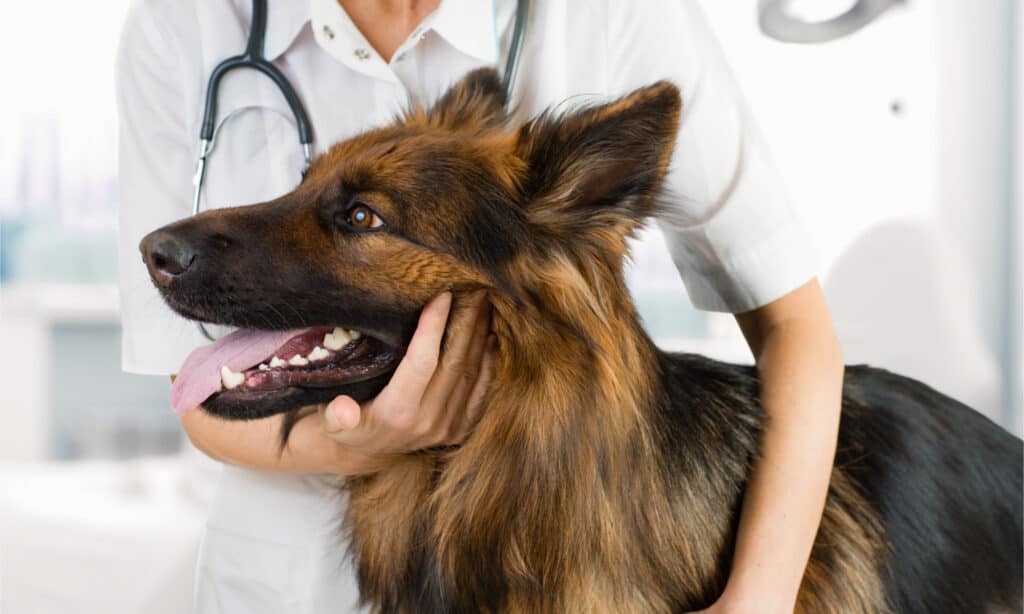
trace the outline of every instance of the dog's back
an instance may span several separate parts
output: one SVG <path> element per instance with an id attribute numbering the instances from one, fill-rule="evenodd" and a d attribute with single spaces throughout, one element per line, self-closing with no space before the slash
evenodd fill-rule
<path id="1" fill-rule="evenodd" d="M 917 381 L 876 369 L 853 367 L 847 369 L 846 402 L 841 429 L 838 462 L 855 480 L 883 523 L 888 549 L 885 582 L 896 612 L 962 612 L 1021 611 L 1022 559 L 1022 442 L 970 408 Z"/>
<path id="2" fill-rule="evenodd" d="M 856 365 L 846 369 L 843 408 L 835 467 L 825 514 L 800 595 L 800 611 L 818 611 L 816 604 L 846 603 L 857 610 L 870 607 L 871 592 L 880 587 L 886 600 L 880 607 L 901 613 L 960 613 L 1020 611 L 1022 567 L 1022 442 L 977 412 L 919 382 L 878 369 Z M 663 355 L 663 381 L 670 400 L 666 408 L 676 431 L 670 437 L 681 440 L 670 453 L 685 454 L 690 461 L 694 447 L 685 433 L 696 428 L 705 444 L 715 447 L 720 472 L 739 467 L 731 477 L 745 482 L 747 454 L 756 454 L 756 438 L 763 417 L 758 407 L 756 372 L 753 368 L 729 365 L 693 355 Z M 717 504 L 732 506 L 722 514 L 735 522 L 739 503 L 723 496 Z M 720 557 L 720 573 L 728 573 L 728 553 Z M 708 437 L 712 422 L 720 432 Z M 847 594 L 821 595 L 838 590 Z"/>

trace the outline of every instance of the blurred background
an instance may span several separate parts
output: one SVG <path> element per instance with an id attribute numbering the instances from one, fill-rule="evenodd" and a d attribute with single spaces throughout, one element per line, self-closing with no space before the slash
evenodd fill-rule
<path id="1" fill-rule="evenodd" d="M 703 1 L 704 7 L 777 159 L 803 218 L 817 240 L 820 273 L 848 362 L 879 365 L 915 377 L 977 408 L 1015 434 L 1021 434 L 1023 217 L 1020 178 L 1024 173 L 1022 104 L 1024 13 L 1014 0 L 865 0 Z M 188 612 L 195 555 L 217 467 L 191 448 L 169 406 L 167 378 L 126 375 L 119 370 L 116 252 L 117 200 L 113 59 L 128 0 L 93 2 L 58 1 L 4 6 L 0 27 L 0 55 L 9 89 L 0 100 L 0 479 L 0 614 L 67 612 Z M 752 360 L 731 317 L 693 311 L 658 233 L 649 231 L 637 243 L 629 280 L 648 328 L 661 345 L 743 362 Z"/>

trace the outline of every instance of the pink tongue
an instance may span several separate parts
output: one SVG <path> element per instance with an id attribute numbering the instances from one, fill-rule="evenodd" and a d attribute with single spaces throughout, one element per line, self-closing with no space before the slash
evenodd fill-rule
<path id="1" fill-rule="evenodd" d="M 308 329 L 280 331 L 262 331 L 242 329 L 225 336 L 212 344 L 198 348 L 189 355 L 181 367 L 171 389 L 171 402 L 179 416 L 198 406 L 220 388 L 221 366 L 226 366 L 237 372 L 250 368 L 269 358 L 290 339 Z"/>

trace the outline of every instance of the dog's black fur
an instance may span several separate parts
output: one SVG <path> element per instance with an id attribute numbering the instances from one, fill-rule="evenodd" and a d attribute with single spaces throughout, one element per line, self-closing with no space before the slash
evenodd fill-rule
<path id="1" fill-rule="evenodd" d="M 848 473 L 881 521 L 887 542 L 882 566 L 884 584 L 894 613 L 963 613 L 1020 610 L 1024 574 L 1022 540 L 1022 442 L 970 408 L 917 381 L 869 366 L 849 366 L 845 371 L 842 413 L 836 463 Z M 757 373 L 753 368 L 721 363 L 698 355 L 661 355 L 666 415 L 692 414 L 693 408 L 722 403 L 730 414 L 749 417 L 732 422 L 721 435 L 722 451 L 737 448 L 730 441 L 751 441 L 760 422 Z M 668 446 L 693 446 L 690 420 L 674 420 Z M 680 457 L 678 449 L 667 451 L 668 457 Z"/>

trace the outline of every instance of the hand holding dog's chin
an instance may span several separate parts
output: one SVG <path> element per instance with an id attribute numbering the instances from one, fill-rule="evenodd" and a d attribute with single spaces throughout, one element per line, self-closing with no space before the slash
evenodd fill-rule
<path id="1" fill-rule="evenodd" d="M 457 444 L 465 438 L 475 421 L 494 371 L 495 341 L 490 332 L 490 304 L 481 290 L 453 309 L 451 293 L 440 294 L 424 308 L 412 340 L 392 379 L 376 398 L 361 405 L 346 395 L 335 399 L 321 412 L 324 434 L 338 444 L 338 462 L 334 472 L 350 475 L 373 472 L 382 468 L 396 455 L 431 447 Z M 447 323 L 448 339 L 443 352 L 441 346 Z"/>

